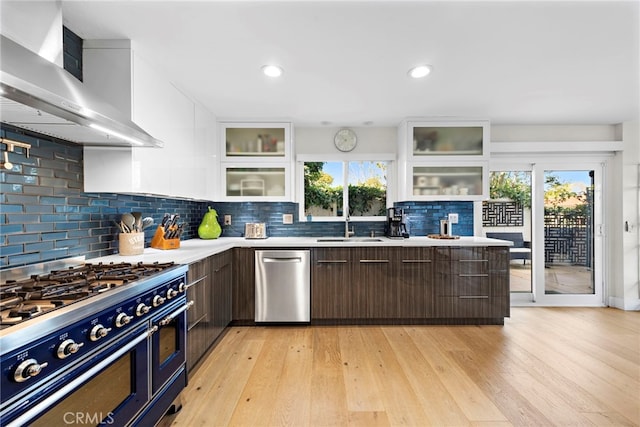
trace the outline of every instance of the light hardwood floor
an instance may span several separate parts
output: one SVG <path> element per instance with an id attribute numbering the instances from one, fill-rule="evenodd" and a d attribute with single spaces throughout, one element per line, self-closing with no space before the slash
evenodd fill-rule
<path id="1" fill-rule="evenodd" d="M 441 326 L 233 327 L 199 367 L 183 394 L 183 410 L 167 421 L 176 426 L 428 426 L 592 425 L 597 426 L 640 425 L 640 313 L 602 308 L 514 308 L 503 326 Z"/>

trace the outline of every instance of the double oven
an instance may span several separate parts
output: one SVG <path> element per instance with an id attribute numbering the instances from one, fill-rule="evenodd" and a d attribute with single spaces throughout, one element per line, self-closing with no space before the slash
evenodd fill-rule
<path id="1" fill-rule="evenodd" d="M 60 275 L 58 271 L 43 276 L 36 284 L 10 280 L 0 286 L 3 318 L 0 325 L 1 381 L 0 426 L 98 425 L 131 426 L 155 425 L 169 409 L 179 410 L 179 396 L 186 383 L 186 311 L 191 304 L 187 302 L 185 289 L 187 266 L 168 264 L 123 264 L 97 265 L 99 273 L 87 273 L 87 264 L 62 270 L 70 279 L 62 284 L 86 280 L 86 284 L 69 289 L 59 284 L 51 285 L 48 277 Z"/>

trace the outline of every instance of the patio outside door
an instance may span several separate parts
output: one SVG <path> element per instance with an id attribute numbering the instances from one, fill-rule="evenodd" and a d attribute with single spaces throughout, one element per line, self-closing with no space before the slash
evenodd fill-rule
<path id="1" fill-rule="evenodd" d="M 603 306 L 603 239 L 602 178 L 604 169 L 602 163 L 581 160 L 565 159 L 561 162 L 537 159 L 536 164 L 519 164 L 515 161 L 493 162 L 491 173 L 491 191 L 493 196 L 502 197 L 506 190 L 494 191 L 501 186 L 517 197 L 524 196 L 522 222 L 517 214 L 514 219 L 503 215 L 503 223 L 491 223 L 489 216 L 491 209 L 499 213 L 495 207 L 487 207 L 496 200 L 483 203 L 483 232 L 522 232 L 525 241 L 530 240 L 531 260 L 512 259 L 510 273 L 512 304 L 523 305 L 535 304 L 553 306 Z M 518 209 L 510 208 L 513 213 Z"/>
<path id="2" fill-rule="evenodd" d="M 533 289 L 532 284 L 532 256 L 531 252 L 532 232 L 532 178 L 531 165 L 525 165 L 516 170 L 511 164 L 507 167 L 498 169 L 494 168 L 490 173 L 490 199 L 482 203 L 482 215 L 483 233 L 488 237 L 508 239 L 512 236 L 518 236 L 519 240 L 515 244 L 519 248 L 512 248 L 510 263 L 510 290 L 512 297 L 525 301 L 531 301 Z"/>
<path id="3" fill-rule="evenodd" d="M 540 191 L 535 192 L 535 229 L 534 238 L 542 244 L 536 246 L 534 256 L 537 261 L 534 265 L 534 297 L 537 302 L 547 305 L 565 305 L 598 306 L 603 304 L 602 285 L 602 222 L 601 195 L 602 168 L 600 164 L 586 165 L 581 163 L 578 167 L 551 165 L 535 165 L 535 185 Z"/>

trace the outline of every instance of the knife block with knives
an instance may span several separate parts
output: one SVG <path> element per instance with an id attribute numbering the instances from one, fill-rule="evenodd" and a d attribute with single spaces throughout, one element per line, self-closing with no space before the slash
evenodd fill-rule
<path id="1" fill-rule="evenodd" d="M 177 221 L 180 215 L 171 215 L 165 214 L 160 226 L 158 226 L 150 244 L 150 247 L 163 250 L 176 249 L 180 247 L 180 239 L 183 229 L 183 224 L 177 224 Z"/>

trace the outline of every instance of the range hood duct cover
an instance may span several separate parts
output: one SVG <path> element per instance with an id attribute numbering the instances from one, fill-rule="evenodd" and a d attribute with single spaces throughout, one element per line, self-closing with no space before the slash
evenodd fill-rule
<path id="1" fill-rule="evenodd" d="M 163 142 L 151 136 L 114 107 L 100 99 L 68 72 L 8 38 L 0 35 L 0 120 L 17 127 L 84 145 L 117 147 L 131 146 L 163 147 Z"/>

